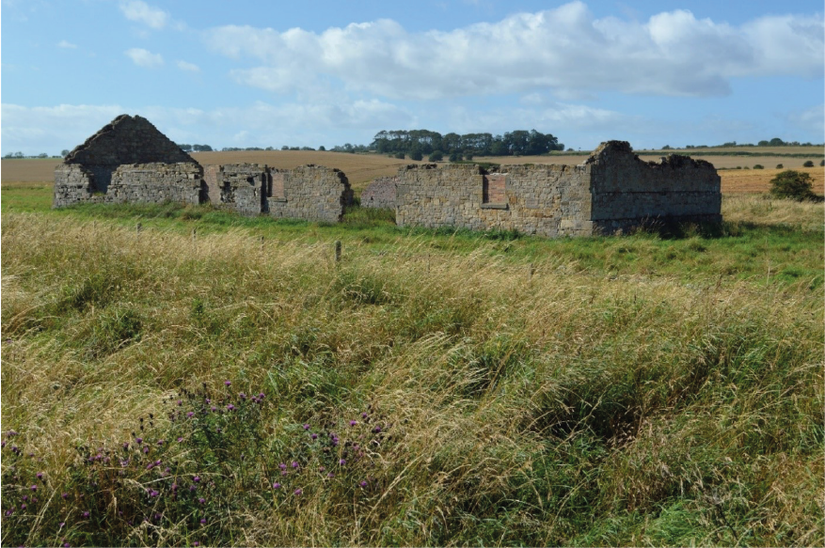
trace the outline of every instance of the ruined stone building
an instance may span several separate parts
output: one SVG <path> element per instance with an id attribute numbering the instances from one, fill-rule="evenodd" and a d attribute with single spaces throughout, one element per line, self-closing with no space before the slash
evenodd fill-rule
<path id="1" fill-rule="evenodd" d="M 137 116 L 120 115 L 72 151 L 55 170 L 54 206 L 59 207 L 81 202 L 103 202 L 110 203 L 171 201 L 196 204 L 201 202 L 202 180 L 203 170 L 199 164 L 159 131 L 147 119 Z"/>
<path id="2" fill-rule="evenodd" d="M 362 207 L 394 207 L 398 226 L 463 227 L 475 230 L 501 229 L 552 237 L 613 233 L 658 220 L 721 221 L 720 177 L 710 163 L 674 154 L 657 163 L 640 161 L 627 142 L 611 141 L 603 144 L 581 165 L 510 165 L 490 172 L 476 165 L 406 165 L 396 176 L 377 180 L 361 194 Z M 142 117 L 121 115 L 75 149 L 55 171 L 54 208 L 83 202 L 215 204 L 243 214 L 339 223 L 354 196 L 346 176 L 340 170 L 310 165 L 287 171 L 254 164 L 200 165 Z"/>
<path id="3" fill-rule="evenodd" d="M 442 227 L 461 227 L 477 230 L 501 229 L 550 237 L 591 235 L 618 232 L 655 221 L 721 221 L 720 177 L 710 163 L 676 155 L 668 156 L 657 163 L 640 161 L 627 142 L 611 141 L 601 145 L 585 162 L 577 166 L 559 165 L 518 165 L 502 166 L 493 173 L 474 165 L 449 165 L 439 168 L 434 164 L 411 165 L 401 169 L 396 177 L 381 179 L 365 190 L 361 200 L 362 206 L 396 207 L 396 224 L 403 226 Z"/>
<path id="4" fill-rule="evenodd" d="M 346 176 L 339 170 L 309 165 L 290 170 L 279 170 L 256 164 L 210 165 L 205 169 L 158 130 L 147 119 L 137 116 L 121 115 L 71 152 L 55 170 L 54 208 L 80 203 L 154 203 L 173 202 L 187 204 L 214 203 L 246 215 L 266 214 L 273 217 L 332 222 L 341 221 L 345 206 L 352 202 L 353 194 Z"/>

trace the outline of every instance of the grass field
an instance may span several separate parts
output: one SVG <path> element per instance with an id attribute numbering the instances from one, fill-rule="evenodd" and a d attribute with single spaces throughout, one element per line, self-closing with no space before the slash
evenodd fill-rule
<path id="1" fill-rule="evenodd" d="M 722 227 L 684 226 L 667 234 L 641 233 L 618 237 L 548 240 L 509 233 L 402 229 L 383 211 L 351 210 L 340 225 L 239 217 L 207 207 L 153 206 L 87 206 L 50 211 L 51 185 L 8 174 L 4 160 L 2 192 L 2 545 L 11 545 L 502 545 L 707 545 L 820 546 L 825 544 L 823 379 L 824 204 L 788 202 L 742 192 L 724 193 Z M 342 242 L 343 259 L 333 261 L 335 241 Z"/>

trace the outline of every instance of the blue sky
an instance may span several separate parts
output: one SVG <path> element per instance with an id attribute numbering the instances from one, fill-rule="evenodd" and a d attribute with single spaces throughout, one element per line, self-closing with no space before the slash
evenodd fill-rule
<path id="1" fill-rule="evenodd" d="M 627 139 L 637 149 L 779 138 L 823 143 L 825 47 L 823 3 L 810 0 L 762 1 L 579 0 L 565 1 L 500 0 L 335 1 L 46 0 L 2 0 L 1 153 L 52 154 L 75 147 L 121 112 L 145 116 L 176 142 L 224 147 L 368 144 L 381 129 L 429 129 L 443 133 L 492 132 L 531 128 L 557 136 L 566 146 L 589 151 L 605 139 Z"/>

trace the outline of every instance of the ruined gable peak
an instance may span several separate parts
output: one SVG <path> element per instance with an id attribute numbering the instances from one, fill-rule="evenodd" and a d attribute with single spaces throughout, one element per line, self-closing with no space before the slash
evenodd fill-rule
<path id="1" fill-rule="evenodd" d="M 149 163 L 196 163 L 193 158 L 181 150 L 179 146 L 169 139 L 144 117 L 123 114 L 117 117 L 77 147 L 63 161 L 69 164 L 102 165 L 144 164 Z"/>

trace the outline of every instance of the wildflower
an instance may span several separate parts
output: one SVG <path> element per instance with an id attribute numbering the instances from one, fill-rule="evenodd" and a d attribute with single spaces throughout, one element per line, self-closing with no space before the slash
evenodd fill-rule
<path id="1" fill-rule="evenodd" d="M 197 541 L 194 541 L 193 544 L 193 546 L 197 547 L 201 544 Z"/>
<path id="2" fill-rule="evenodd" d="M 194 492 L 196 490 L 196 486 L 193 484 L 192 486 L 191 484 L 189 488 L 190 492 Z"/>
<path id="3" fill-rule="evenodd" d="M 63 545 L 64 548 L 70 548 L 71 545 L 67 542 L 66 541 Z"/>
<path id="4" fill-rule="evenodd" d="M 63 499 L 67 499 L 68 497 L 68 493 L 64 492 L 65 493 L 61 493 L 63 494 L 61 495 Z"/>
<path id="5" fill-rule="evenodd" d="M 282 470 L 281 474 L 285 476 L 286 475 L 288 474 L 287 470 Z"/>
<path id="6" fill-rule="evenodd" d="M 60 522 L 59 527 L 61 529 L 65 526 L 65 522 Z"/>
<path id="7" fill-rule="evenodd" d="M 44 472 L 38 472 L 36 475 L 36 476 L 38 479 L 42 479 L 44 474 L 42 473 Z"/>
<path id="8" fill-rule="evenodd" d="M 199 498 L 198 501 L 201 505 L 205 504 L 205 498 Z"/>
<path id="9" fill-rule="evenodd" d="M 89 511 L 85 511 L 82 513 L 82 517 L 85 519 L 88 519 L 90 517 L 90 513 Z"/>
<path id="10" fill-rule="evenodd" d="M 298 462 L 294 461 L 291 464 L 292 467 L 294 468 L 298 468 L 299 466 Z"/>
<path id="11" fill-rule="evenodd" d="M 343 465 L 342 466 L 346 464 L 346 460 L 342 458 L 342 459 L 339 460 L 339 465 Z"/>
<path id="12" fill-rule="evenodd" d="M 211 406 L 211 411 L 214 412 L 218 409 L 214 406 Z"/>
<path id="13" fill-rule="evenodd" d="M 320 472 L 322 472 L 326 470 L 324 466 L 320 466 L 319 469 Z"/>
<path id="14" fill-rule="evenodd" d="M 143 439 L 139 437 L 135 439 L 136 443 L 141 444 L 143 441 Z"/>
<path id="15" fill-rule="evenodd" d="M 274 488 L 272 489 L 279 489 L 281 486 L 281 484 L 277 482 L 275 482 L 272 487 Z"/>
<path id="16" fill-rule="evenodd" d="M 174 492 L 176 492 L 178 488 L 178 485 L 175 483 L 173 483 L 171 487 L 171 490 Z"/>
<path id="17" fill-rule="evenodd" d="M 144 454 L 148 454 L 149 450 L 149 448 L 147 445 L 145 448 L 144 446 L 143 452 Z"/>
<path id="18" fill-rule="evenodd" d="M 187 416 L 188 418 L 192 418 L 194 416 L 194 412 L 190 411 L 191 412 L 187 412 Z"/>
<path id="19" fill-rule="evenodd" d="M 178 437 L 177 440 L 179 443 L 183 442 L 183 437 Z"/>
<path id="20" fill-rule="evenodd" d="M 182 406 L 182 400 L 178 400 L 177 403 L 178 406 Z"/>
<path id="21" fill-rule="evenodd" d="M 308 430 L 310 429 L 310 425 L 308 424 L 304 424 L 303 427 L 304 430 Z"/>
<path id="22" fill-rule="evenodd" d="M 32 485 L 30 489 L 33 491 L 36 491 L 37 489 L 37 485 Z"/>
<path id="23" fill-rule="evenodd" d="M 205 525 L 207 522 L 206 518 L 201 518 L 200 523 L 203 525 Z"/>
<path id="24" fill-rule="evenodd" d="M 236 407 L 232 404 L 228 404 L 230 405 L 227 405 L 227 410 L 230 411 L 234 410 L 235 408 Z"/>
<path id="25" fill-rule="evenodd" d="M 311 435 L 311 439 L 314 440 L 315 440 L 319 437 L 318 436 L 316 433 L 312 433 Z"/>
<path id="26" fill-rule="evenodd" d="M 227 379 L 224 383 L 227 387 L 231 386 L 231 382 L 228 380 Z"/>
<path id="27" fill-rule="evenodd" d="M 25 501 L 23 502 L 28 501 L 28 496 L 26 495 L 25 494 L 22 498 L 22 500 Z"/>
<path id="28" fill-rule="evenodd" d="M 334 477 L 334 473 L 330 472 L 327 475 L 327 477 L 332 478 Z"/>
<path id="29" fill-rule="evenodd" d="M 297 497 L 298 496 L 302 495 L 303 492 L 302 489 L 299 488 L 294 491 L 294 493 Z"/>
<path id="30" fill-rule="evenodd" d="M 239 398 L 243 400 L 246 399 L 246 394 L 244 393 L 240 393 L 239 396 Z"/>
<path id="31" fill-rule="evenodd" d="M 353 420 L 350 420 L 349 422 L 350 426 L 354 426 L 357 425 L 357 421 Z"/>
<path id="32" fill-rule="evenodd" d="M 381 428 L 380 426 L 376 426 L 373 430 L 374 433 L 378 433 L 381 432 Z"/>
<path id="33" fill-rule="evenodd" d="M 260 393 L 259 395 L 258 393 L 258 399 L 262 401 L 264 398 L 264 393 Z"/>
<path id="34" fill-rule="evenodd" d="M 280 463 L 279 465 L 279 469 L 280 468 L 283 470 L 287 468 L 287 465 L 284 463 Z"/>
<path id="35" fill-rule="evenodd" d="M 363 488 L 367 487 L 368 483 L 366 481 L 362 480 L 359 485 L 360 485 L 361 488 Z"/>
<path id="36" fill-rule="evenodd" d="M 128 442 L 124 442 L 123 445 L 124 450 L 128 450 L 129 446 L 129 444 Z"/>
<path id="37" fill-rule="evenodd" d="M 368 416 L 369 415 L 365 412 L 364 411 L 361 415 L 363 419 L 366 419 Z"/>
<path id="38" fill-rule="evenodd" d="M 21 510 L 25 510 L 27 507 L 28 506 L 24 503 L 20 506 Z"/>
<path id="39" fill-rule="evenodd" d="M 162 446 L 164 442 L 164 440 L 159 440 L 157 443 L 157 445 Z"/>
<path id="40" fill-rule="evenodd" d="M 197 475 L 193 477 L 193 482 L 198 483 L 196 482 L 200 482 L 201 478 Z"/>

